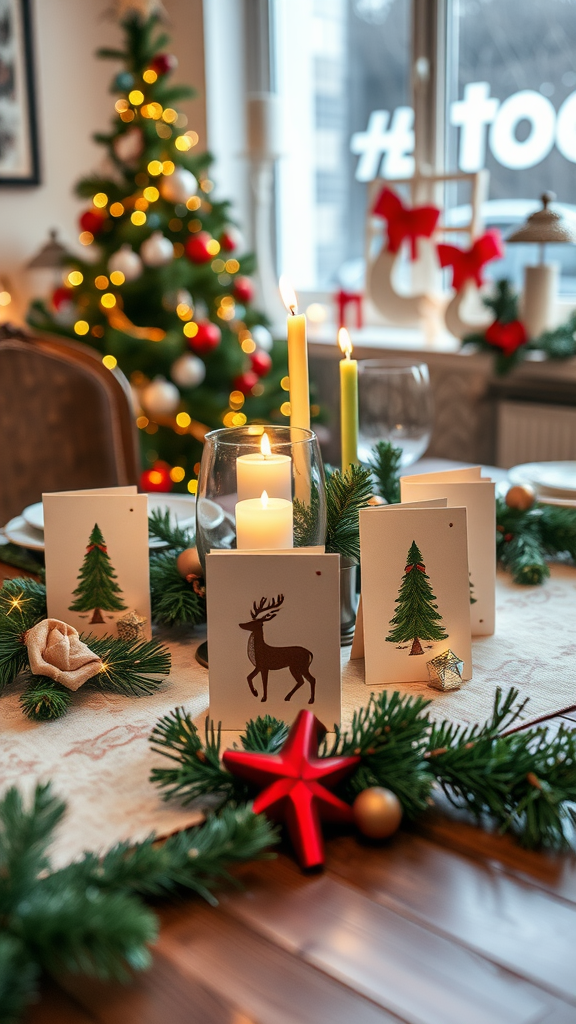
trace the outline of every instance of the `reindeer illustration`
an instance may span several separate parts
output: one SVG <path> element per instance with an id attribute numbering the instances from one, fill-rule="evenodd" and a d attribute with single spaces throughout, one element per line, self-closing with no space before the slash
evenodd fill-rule
<path id="1" fill-rule="evenodd" d="M 255 668 L 246 678 L 253 695 L 257 697 L 258 693 L 252 681 L 257 674 L 261 675 L 263 686 L 262 702 L 267 701 L 268 677 L 270 671 L 288 668 L 296 683 L 292 690 L 286 695 L 285 700 L 289 701 L 297 690 L 304 685 L 305 678 L 310 684 L 310 695 L 309 704 L 314 704 L 316 679 L 311 674 L 309 669 L 314 655 L 308 650 L 299 646 L 276 647 L 266 644 L 263 635 L 263 624 L 275 618 L 284 601 L 284 595 L 278 595 L 277 599 L 267 603 L 267 597 L 262 597 L 258 605 L 254 600 L 250 621 L 239 624 L 240 628 L 250 631 L 247 649 L 248 656 Z"/>

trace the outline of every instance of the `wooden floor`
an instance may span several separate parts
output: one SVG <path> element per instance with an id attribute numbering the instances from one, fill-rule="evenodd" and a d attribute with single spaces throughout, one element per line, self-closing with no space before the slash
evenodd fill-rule
<path id="1" fill-rule="evenodd" d="M 456 813 L 434 809 L 418 827 L 403 829 L 385 845 L 373 846 L 344 835 L 328 838 L 326 871 L 304 876 L 285 850 L 272 862 L 246 866 L 237 872 L 243 888 L 224 892 L 217 910 L 193 899 L 162 909 L 162 927 L 152 970 L 127 987 L 101 985 L 70 979 L 63 988 L 44 987 L 41 1000 L 26 1016 L 26 1024 L 187 1024 L 372 1024 L 397 1021 L 425 1024 L 576 1024 L 576 857 L 524 852 L 509 838 L 489 835 Z M 576 712 L 566 717 L 576 723 Z"/>

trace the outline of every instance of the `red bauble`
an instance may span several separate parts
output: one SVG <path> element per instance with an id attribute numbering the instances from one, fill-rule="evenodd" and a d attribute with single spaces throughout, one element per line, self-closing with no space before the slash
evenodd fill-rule
<path id="1" fill-rule="evenodd" d="M 527 342 L 528 336 L 525 328 L 521 321 L 517 320 L 504 324 L 496 319 L 487 329 L 485 333 L 485 339 L 487 343 L 497 348 L 501 349 L 505 357 L 510 357 L 519 348 Z"/>
<path id="2" fill-rule="evenodd" d="M 214 256 L 207 250 L 208 243 L 212 241 L 212 237 L 208 232 L 202 231 L 191 236 L 186 243 L 185 250 L 188 257 L 193 263 L 202 264 L 206 263 L 212 260 Z"/>
<path id="3" fill-rule="evenodd" d="M 73 295 L 69 288 L 63 287 L 56 288 L 52 295 L 52 304 L 56 310 L 60 310 L 62 306 L 73 302 Z"/>
<path id="4" fill-rule="evenodd" d="M 155 56 L 150 66 L 159 76 L 163 76 L 176 69 L 178 65 L 178 60 L 175 55 L 167 53 L 162 53 Z"/>
<path id="5" fill-rule="evenodd" d="M 269 373 L 272 367 L 272 360 L 270 355 L 266 352 L 262 350 L 256 350 L 250 357 L 253 371 L 260 377 L 264 376 Z"/>
<path id="6" fill-rule="evenodd" d="M 139 486 L 140 491 L 145 492 L 168 492 L 172 489 L 173 485 L 170 475 L 170 468 L 168 464 L 159 460 L 153 465 L 151 469 L 143 471 L 140 477 Z"/>
<path id="7" fill-rule="evenodd" d="M 223 251 L 230 252 L 234 252 L 238 247 L 238 239 L 234 232 L 231 230 L 223 232 L 219 239 L 220 246 Z"/>
<path id="8" fill-rule="evenodd" d="M 88 209 L 79 217 L 79 223 L 82 231 L 88 231 L 94 235 L 98 235 L 102 231 L 106 217 L 106 215 L 99 210 L 95 209 Z"/>
<path id="9" fill-rule="evenodd" d="M 195 336 L 188 339 L 188 345 L 196 354 L 205 354 L 213 350 L 220 344 L 221 338 L 221 331 L 219 327 L 210 321 L 206 320 L 198 322 L 198 330 Z"/>
<path id="10" fill-rule="evenodd" d="M 319 742 L 327 731 L 310 710 L 301 710 L 291 728 L 280 754 L 253 753 L 244 751 L 226 751 L 223 756 L 224 765 L 232 774 L 264 787 L 252 804 L 254 813 L 265 813 L 275 821 L 285 822 L 302 868 L 311 868 L 321 865 L 324 859 L 320 820 L 349 822 L 353 819 L 351 807 L 329 791 L 347 776 L 360 761 L 360 756 L 342 756 L 321 758 L 317 756 Z"/>
<path id="11" fill-rule="evenodd" d="M 259 377 L 253 370 L 248 370 L 234 378 L 233 383 L 233 389 L 240 391 L 245 395 L 248 395 L 254 386 L 258 383 Z"/>
<path id="12" fill-rule="evenodd" d="M 244 304 L 252 301 L 254 293 L 254 289 L 252 281 L 248 277 L 242 276 L 235 277 L 233 289 L 235 297 Z"/>

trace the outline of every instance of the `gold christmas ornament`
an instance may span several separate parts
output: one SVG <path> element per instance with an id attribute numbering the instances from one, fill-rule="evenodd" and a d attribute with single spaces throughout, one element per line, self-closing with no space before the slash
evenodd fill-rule
<path id="1" fill-rule="evenodd" d="M 145 617 L 139 616 L 135 610 L 130 610 L 116 621 L 117 633 L 119 638 L 125 641 L 131 641 L 139 639 L 145 639 L 144 627 L 147 621 Z"/>
<path id="2" fill-rule="evenodd" d="M 528 484 L 523 485 L 515 485 L 509 489 L 505 497 L 506 504 L 509 508 L 521 511 L 528 511 L 533 505 L 536 499 L 536 493 L 533 487 Z"/>
<path id="3" fill-rule="evenodd" d="M 196 547 L 191 547 L 181 552 L 178 556 L 176 562 L 178 571 L 181 576 L 189 582 L 195 577 L 203 577 L 203 571 L 198 556 Z"/>
<path id="4" fill-rule="evenodd" d="M 444 691 L 459 689 L 462 683 L 462 673 L 464 666 L 464 662 L 450 650 L 448 650 L 426 662 L 429 678 L 428 686 L 432 688 Z"/>
<path id="5" fill-rule="evenodd" d="M 373 839 L 382 839 L 391 836 L 399 827 L 402 817 L 402 806 L 396 795 L 388 789 L 381 787 L 369 787 L 358 794 L 352 806 L 354 821 L 361 834 Z"/>

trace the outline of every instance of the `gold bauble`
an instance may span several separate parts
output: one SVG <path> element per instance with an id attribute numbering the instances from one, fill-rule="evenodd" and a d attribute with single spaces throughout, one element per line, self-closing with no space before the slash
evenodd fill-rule
<path id="1" fill-rule="evenodd" d="M 203 576 L 203 571 L 199 559 L 196 547 L 191 547 L 181 552 L 178 556 L 176 562 L 179 574 L 185 579 L 189 576 Z"/>
<path id="2" fill-rule="evenodd" d="M 536 493 L 533 487 L 528 484 L 523 485 L 517 485 L 510 488 L 506 494 L 505 501 L 508 507 L 520 511 L 528 511 L 534 503 L 536 498 Z"/>
<path id="3" fill-rule="evenodd" d="M 352 806 L 353 815 L 356 826 L 363 835 L 375 839 L 383 839 L 393 834 L 399 827 L 402 816 L 402 806 L 396 795 L 388 789 L 381 787 L 369 787 L 361 792 L 356 798 Z"/>

